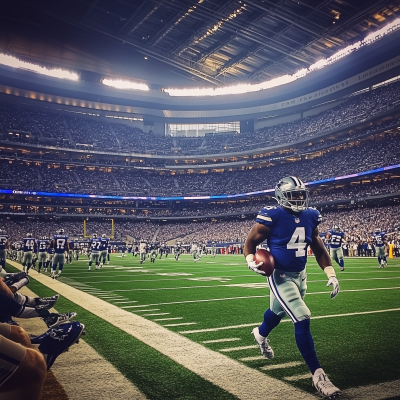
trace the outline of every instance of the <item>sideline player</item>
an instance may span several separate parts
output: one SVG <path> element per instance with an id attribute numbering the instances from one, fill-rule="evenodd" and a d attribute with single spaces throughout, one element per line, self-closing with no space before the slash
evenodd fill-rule
<path id="1" fill-rule="evenodd" d="M 196 262 L 200 260 L 201 259 L 197 257 L 198 253 L 198 244 L 195 242 L 193 242 L 191 248 L 191 253 L 194 261 Z"/>
<path id="2" fill-rule="evenodd" d="M 59 233 L 53 236 L 53 240 L 51 246 L 54 250 L 51 274 L 51 278 L 56 279 L 61 275 L 65 261 L 65 252 L 68 253 L 69 249 L 68 236 L 65 236 L 64 229 L 60 229 Z M 58 264 L 58 275 L 56 272 Z"/>
<path id="3" fill-rule="evenodd" d="M 107 260 L 108 252 L 109 240 L 111 239 L 107 238 L 106 234 L 102 234 L 102 236 L 100 240 L 101 244 L 100 245 L 100 268 L 102 268 L 102 266 L 106 264 Z"/>
<path id="4" fill-rule="evenodd" d="M 47 255 L 48 241 L 44 238 L 46 237 L 42 237 L 41 239 L 37 241 L 38 255 L 38 273 L 40 273 L 42 267 L 45 268 L 47 260 Z"/>
<path id="5" fill-rule="evenodd" d="M 6 258 L 6 254 L 9 249 L 9 242 L 8 237 L 4 231 L 0 229 L 0 273 L 3 268 L 5 271 Z"/>
<path id="6" fill-rule="evenodd" d="M 373 238 L 375 240 L 376 246 L 375 244 L 376 250 L 376 255 L 378 259 L 379 267 L 379 268 L 383 268 L 387 265 L 387 261 L 385 253 L 385 241 L 386 241 L 385 237 L 385 233 L 379 228 L 377 228 L 374 233 Z"/>
<path id="7" fill-rule="evenodd" d="M 211 248 L 211 257 L 214 258 L 215 258 L 216 254 L 216 242 L 214 241 L 212 241 Z"/>
<path id="8" fill-rule="evenodd" d="M 268 279 L 270 290 L 270 308 L 264 313 L 264 320 L 260 327 L 255 327 L 252 333 L 261 350 L 261 354 L 268 359 L 274 359 L 274 353 L 269 343 L 268 335 L 280 322 L 285 315 L 289 316 L 294 324 L 297 347 L 312 374 L 312 382 L 318 392 L 331 399 L 339 397 L 341 393 L 339 389 L 333 385 L 321 367 L 317 357 L 310 329 L 310 311 L 304 301 L 307 287 L 306 271 L 307 253 L 307 248 L 310 244 L 320 268 L 326 273 L 328 280 L 327 286 L 332 286 L 331 298 L 336 297 L 340 289 L 329 255 L 318 233 L 318 226 L 322 219 L 320 213 L 315 209 L 308 207 L 308 191 L 302 181 L 298 178 L 291 176 L 280 180 L 275 188 L 275 197 L 278 202 L 278 207 L 266 207 L 262 209 L 256 219 L 256 223 L 250 231 L 245 244 L 244 252 L 249 269 L 262 275 L 266 274 L 257 268 L 263 263 L 256 264 L 254 257 L 257 245 L 267 240 L 270 251 L 275 261 L 275 268 L 272 274 Z"/>
<path id="9" fill-rule="evenodd" d="M 150 262 L 154 263 L 157 256 L 157 245 L 155 243 L 151 243 L 150 248 Z"/>
<path id="10" fill-rule="evenodd" d="M 146 259 L 147 247 L 147 243 L 143 240 L 141 240 L 139 245 L 140 263 L 140 264 L 144 264 L 144 263 Z"/>
<path id="11" fill-rule="evenodd" d="M 89 267 L 88 269 L 90 272 L 91 268 L 92 262 L 95 261 L 95 268 L 96 270 L 100 268 L 99 266 L 100 254 L 101 241 L 96 233 L 95 232 L 90 240 L 90 244 L 91 254 L 89 260 Z"/>
<path id="12" fill-rule="evenodd" d="M 181 248 L 181 243 L 178 241 L 177 241 L 174 247 L 174 256 L 176 261 L 178 261 L 181 254 L 182 249 Z"/>
<path id="13" fill-rule="evenodd" d="M 342 246 L 342 243 L 345 238 L 345 233 L 341 230 L 339 226 L 334 225 L 332 229 L 327 233 L 326 237 L 329 241 L 330 249 L 330 255 L 331 259 L 335 260 L 338 265 L 340 266 L 340 270 L 343 271 L 345 270 Z"/>
<path id="14" fill-rule="evenodd" d="M 22 261 L 23 269 L 24 272 L 29 273 L 29 269 L 31 268 L 33 260 L 33 254 L 36 248 L 36 242 L 33 238 L 31 233 L 28 233 L 24 239 L 23 237 L 23 257 Z"/>

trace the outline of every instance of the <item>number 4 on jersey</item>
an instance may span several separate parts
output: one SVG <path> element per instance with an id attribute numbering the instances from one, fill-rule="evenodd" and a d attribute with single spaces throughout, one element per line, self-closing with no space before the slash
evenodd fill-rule
<path id="1" fill-rule="evenodd" d="M 294 232 L 290 240 L 287 245 L 287 249 L 293 250 L 294 248 L 296 251 L 295 256 L 298 257 L 302 257 L 306 255 L 306 248 L 307 244 L 305 241 L 305 228 L 303 227 L 297 227 Z"/>

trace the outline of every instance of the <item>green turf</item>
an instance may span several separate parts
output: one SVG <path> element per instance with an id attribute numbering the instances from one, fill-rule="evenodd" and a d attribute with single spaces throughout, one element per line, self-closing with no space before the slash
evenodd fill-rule
<path id="1" fill-rule="evenodd" d="M 110 293 L 120 296 L 119 300 L 104 300 L 150 319 L 176 332 L 227 327 L 231 329 L 181 334 L 215 351 L 242 346 L 255 345 L 250 330 L 262 321 L 263 314 L 269 304 L 269 291 L 264 278 L 247 270 L 243 256 L 218 256 L 214 259 L 206 258 L 196 264 L 188 255 L 177 262 L 172 258 L 159 260 L 154 264 L 147 262 L 142 267 L 132 255 L 122 258 L 113 255 L 110 266 L 87 272 L 87 259 L 65 266 L 61 281 L 73 285 L 85 285 L 83 291 L 95 289 L 104 294 Z M 330 289 L 325 287 L 327 279 L 312 257 L 307 267 L 308 277 L 308 291 L 306 302 L 312 313 L 312 317 L 330 316 L 332 317 L 312 320 L 311 327 L 317 352 L 322 365 L 334 383 L 342 389 L 358 386 L 385 382 L 397 379 L 400 368 L 400 347 L 398 341 L 400 326 L 400 311 L 385 311 L 378 314 L 374 311 L 400 308 L 400 260 L 390 260 L 387 268 L 379 269 L 376 259 L 346 259 L 346 271 L 341 273 L 335 265 L 342 291 L 336 299 L 330 300 Z M 240 359 L 259 355 L 258 348 L 227 351 L 222 353 L 256 370 L 265 365 L 303 361 L 295 345 L 292 322 L 282 322 L 269 336 L 276 356 L 273 361 L 266 360 L 244 361 Z M 124 364 L 123 354 L 110 354 L 107 346 L 102 350 L 102 334 L 98 333 L 88 342 L 110 360 L 130 379 L 136 383 L 133 377 L 135 368 Z M 308 369 L 304 363 L 297 367 L 277 369 L 263 372 L 278 379 L 307 373 Z M 288 383 L 314 393 L 308 378 Z M 123 333 L 111 327 L 113 343 L 121 337 L 128 340 Z M 237 338 L 239 340 L 219 343 L 202 343 L 208 340 Z M 166 325 L 193 322 L 193 325 L 171 326 Z M 341 316 L 341 314 L 361 313 L 374 312 L 366 314 Z M 180 318 L 167 321 L 155 321 L 163 318 Z M 235 327 L 248 323 L 250 327 Z"/>
<path id="2" fill-rule="evenodd" d="M 74 311 L 78 313 L 77 319 L 85 325 L 86 334 L 83 339 L 106 359 L 115 366 L 118 370 L 138 387 L 148 399 L 161 400 L 169 399 L 186 400 L 209 399 L 234 400 L 236 397 L 200 377 L 138 340 L 70 301 L 61 297 L 57 303 L 57 311 L 62 312 Z M 55 292 L 31 278 L 29 288 L 40 296 L 53 296 Z M 16 272 L 16 269 L 8 264 L 7 269 L 11 272 Z"/>

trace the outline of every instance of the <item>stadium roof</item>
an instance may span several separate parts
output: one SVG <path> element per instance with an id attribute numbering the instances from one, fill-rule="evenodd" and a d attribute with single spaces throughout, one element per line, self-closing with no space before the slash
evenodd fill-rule
<path id="1" fill-rule="evenodd" d="M 2 7 L 0 35 L 0 51 L 6 51 L 33 59 L 56 63 L 62 60 L 68 65 L 87 72 L 87 80 L 98 79 L 105 73 L 114 73 L 146 80 L 151 83 L 190 86 L 224 85 L 244 82 L 253 83 L 295 72 L 333 54 L 347 45 L 361 39 L 371 32 L 400 16 L 400 0 L 185 0 L 71 0 L 62 3 L 48 0 L 15 0 Z M 28 49 L 29 43 L 35 36 L 47 45 Z M 78 62 L 79 57 L 94 62 Z M 66 49 L 76 56 L 66 56 Z"/>

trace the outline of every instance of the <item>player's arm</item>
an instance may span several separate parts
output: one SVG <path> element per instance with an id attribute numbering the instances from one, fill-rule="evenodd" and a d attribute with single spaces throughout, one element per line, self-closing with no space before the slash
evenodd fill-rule
<path id="1" fill-rule="evenodd" d="M 337 296 L 340 290 L 339 282 L 337 280 L 335 271 L 332 266 L 332 262 L 330 257 L 319 235 L 317 226 L 312 233 L 312 242 L 310 246 L 316 258 L 316 260 L 321 269 L 325 272 L 328 278 L 327 286 L 333 286 L 331 294 L 332 299 Z"/>
<path id="2" fill-rule="evenodd" d="M 258 269 L 262 264 L 262 262 L 257 264 L 254 259 L 256 251 L 256 247 L 270 236 L 270 229 L 266 226 L 257 222 L 252 228 L 249 233 L 246 240 L 244 247 L 244 255 L 246 259 L 249 269 L 261 275 L 266 275 L 264 272 Z"/>
<path id="3" fill-rule="evenodd" d="M 68 253 L 69 249 L 69 243 L 67 239 L 66 244 L 66 250 Z"/>
<path id="4" fill-rule="evenodd" d="M 5 247 L 8 251 L 10 248 L 9 240 L 7 239 L 6 238 Z"/>

